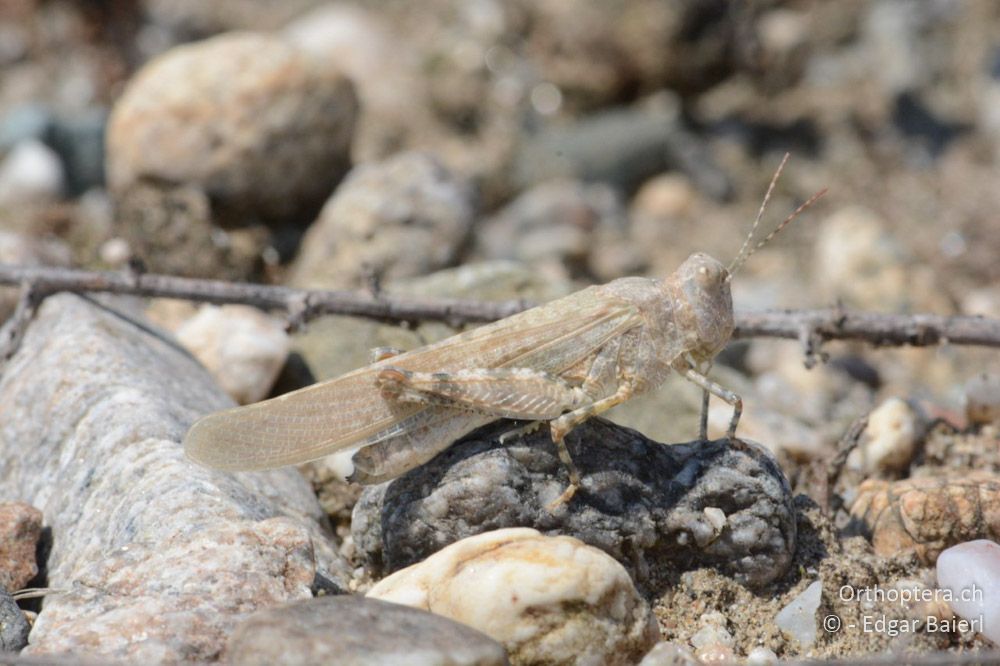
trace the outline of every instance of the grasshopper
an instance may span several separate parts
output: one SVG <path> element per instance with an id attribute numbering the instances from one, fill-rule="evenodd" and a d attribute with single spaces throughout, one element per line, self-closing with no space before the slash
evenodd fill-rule
<path id="1" fill-rule="evenodd" d="M 311 461 L 354 446 L 352 480 L 368 484 L 391 479 L 426 462 L 463 435 L 498 418 L 547 422 L 559 456 L 569 472 L 570 484 L 554 506 L 569 500 L 582 482 L 564 441 L 568 432 L 587 419 L 662 384 L 670 372 L 677 372 L 704 390 L 700 439 L 706 440 L 706 411 L 709 393 L 718 397 L 734 408 L 726 436 L 734 438 L 742 410 L 742 398 L 705 376 L 714 358 L 728 342 L 734 327 L 730 282 L 740 265 L 825 192 L 812 196 L 753 248 L 750 244 L 788 154 L 775 173 L 747 239 L 728 268 L 705 253 L 694 253 L 667 279 L 630 277 L 583 289 L 568 296 L 410 352 L 379 348 L 370 365 L 336 378 L 270 400 L 205 416 L 192 426 L 183 443 L 188 456 L 199 463 L 224 470 L 260 470 Z"/>

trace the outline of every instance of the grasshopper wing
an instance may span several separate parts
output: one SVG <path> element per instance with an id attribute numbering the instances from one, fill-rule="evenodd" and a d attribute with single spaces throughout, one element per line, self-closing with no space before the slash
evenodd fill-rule
<path id="1" fill-rule="evenodd" d="M 377 370 L 385 364 L 422 372 L 445 372 L 474 367 L 499 367 L 528 363 L 554 373 L 580 362 L 609 340 L 641 322 L 639 317 L 628 303 L 595 297 L 591 288 L 542 306 L 306 388 L 258 403 L 209 415 L 196 422 L 185 436 L 184 447 L 188 457 L 207 466 L 229 470 L 259 470 L 307 462 L 362 443 L 372 443 L 400 435 L 399 429 L 426 406 L 385 399 L 380 394 L 375 379 Z M 540 361 L 540 351 L 547 350 L 545 363 Z M 561 302 L 568 307 L 551 308 Z"/>

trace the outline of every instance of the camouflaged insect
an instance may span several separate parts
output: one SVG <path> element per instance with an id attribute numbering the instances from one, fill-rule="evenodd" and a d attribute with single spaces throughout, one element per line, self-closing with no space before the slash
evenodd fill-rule
<path id="1" fill-rule="evenodd" d="M 206 416 L 194 424 L 183 443 L 188 456 L 204 465 L 227 470 L 257 470 L 301 463 L 355 447 L 353 481 L 375 483 L 390 479 L 424 463 L 465 434 L 500 417 L 548 423 L 560 457 L 569 470 L 571 483 L 559 501 L 568 500 L 581 482 L 564 442 L 565 435 L 581 422 L 639 394 L 657 388 L 673 370 L 734 407 L 727 436 L 734 437 L 743 404 L 739 397 L 704 376 L 716 355 L 729 341 L 734 325 L 730 279 L 740 264 L 818 197 L 818 193 L 748 252 L 753 230 L 729 269 L 705 253 L 694 253 L 667 279 L 629 277 L 584 289 L 563 298 L 410 352 L 383 351 L 376 362 L 340 377 L 266 401 Z"/>

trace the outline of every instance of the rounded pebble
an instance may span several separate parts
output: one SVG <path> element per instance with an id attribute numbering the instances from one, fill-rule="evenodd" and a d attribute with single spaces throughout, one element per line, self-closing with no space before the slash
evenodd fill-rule
<path id="1" fill-rule="evenodd" d="M 624 568 L 610 556 L 571 537 L 546 537 L 529 528 L 512 528 L 481 534 L 450 545 L 424 561 L 387 577 L 370 590 L 368 597 L 410 605 L 449 617 L 487 633 L 506 647 L 515 663 L 574 664 L 577 655 L 587 655 L 595 664 L 633 664 L 660 638 L 656 622 L 645 601 L 640 597 Z"/>
<path id="2" fill-rule="evenodd" d="M 968 380 L 965 386 L 966 416 L 970 423 L 977 426 L 1000 423 L 1000 376 L 987 373 L 981 373 Z"/>
<path id="3" fill-rule="evenodd" d="M 866 430 L 860 446 L 851 452 L 847 462 L 851 468 L 860 470 L 867 474 L 878 472 L 898 472 L 907 468 L 915 452 L 920 428 L 920 417 L 905 400 L 894 397 L 888 399 L 870 413 Z"/>
<path id="4" fill-rule="evenodd" d="M 251 33 L 228 33 L 197 43 L 176 47 L 147 64 L 132 80 L 112 111 L 107 134 L 108 181 L 116 192 L 143 180 L 198 186 L 222 212 L 268 219 L 312 216 L 349 167 L 349 149 L 358 107 L 352 84 L 334 68 L 316 66 L 310 58 L 278 37 Z"/>
<path id="5" fill-rule="evenodd" d="M 324 206 L 317 221 L 311 226 L 302 242 L 302 249 L 293 266 L 290 282 L 296 286 L 314 288 L 366 288 L 372 276 L 390 280 L 424 275 L 454 263 L 472 227 L 474 211 L 472 192 L 467 183 L 447 170 L 432 156 L 418 151 L 396 155 L 384 161 L 357 166 Z"/>
<path id="6" fill-rule="evenodd" d="M 983 539 L 959 544 L 945 550 L 938 556 L 936 567 L 938 586 L 951 594 L 950 606 L 957 615 L 971 623 L 974 628 L 995 644 L 1000 645 L 1000 545 L 992 541 Z"/>
<path id="7" fill-rule="evenodd" d="M 45 144 L 35 139 L 27 139 L 18 143 L 0 163 L 0 206 L 12 206 L 37 203 L 46 203 L 58 199 L 63 192 L 65 177 L 63 166 L 57 154 Z"/>
<path id="8" fill-rule="evenodd" d="M 211 373 L 221 388 L 240 404 L 256 402 L 266 397 L 286 360 L 290 349 L 289 337 L 280 321 L 252 307 L 239 305 L 211 306 L 202 306 L 196 315 L 181 325 L 176 332 L 176 337 Z"/>

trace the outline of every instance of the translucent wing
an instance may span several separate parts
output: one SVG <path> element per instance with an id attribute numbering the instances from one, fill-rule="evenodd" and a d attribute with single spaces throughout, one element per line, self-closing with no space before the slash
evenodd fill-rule
<path id="1" fill-rule="evenodd" d="M 548 304 L 332 379 L 267 401 L 208 415 L 195 423 L 185 437 L 184 446 L 187 455 L 198 462 L 218 469 L 241 470 L 267 469 L 316 459 L 362 442 L 375 442 L 398 435 L 400 426 L 426 407 L 416 404 L 384 400 L 376 387 L 375 369 L 385 364 L 420 372 L 444 372 L 473 367 L 531 367 L 555 373 L 579 363 L 608 340 L 642 321 L 631 304 L 596 294 L 593 287 Z"/>

